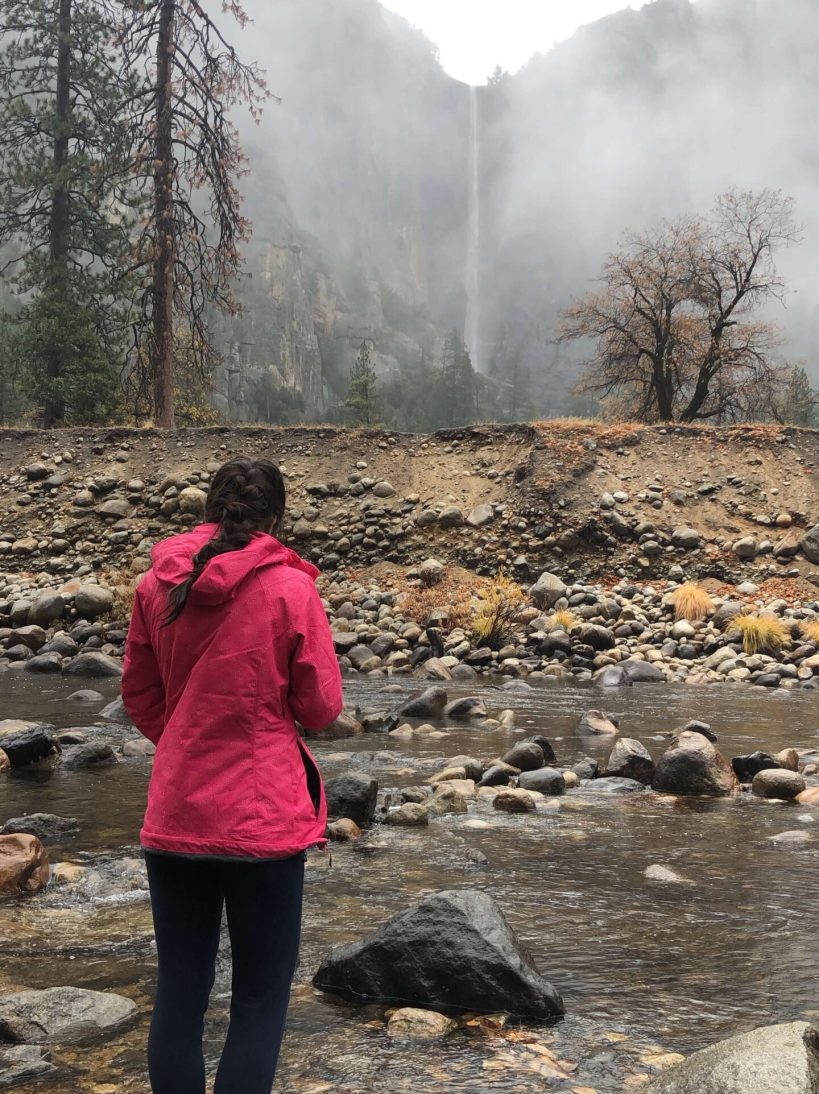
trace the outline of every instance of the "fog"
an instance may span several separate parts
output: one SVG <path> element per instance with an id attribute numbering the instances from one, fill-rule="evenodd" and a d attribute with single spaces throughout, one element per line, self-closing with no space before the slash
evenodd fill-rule
<path id="1" fill-rule="evenodd" d="M 819 378 L 813 348 L 819 328 L 819 148 L 814 134 L 819 92 L 819 6 L 812 0 L 657 0 L 638 11 L 625 10 L 580 30 L 573 38 L 479 93 L 480 129 L 479 334 L 483 367 L 499 375 L 508 367 L 510 347 L 520 347 L 532 372 L 540 411 L 559 412 L 572 382 L 574 363 L 554 346 L 559 311 L 589 284 L 623 232 L 682 212 L 707 212 L 716 193 L 729 188 L 779 187 L 793 196 L 805 239 L 778 260 L 789 287 L 787 307 L 775 316 L 786 330 L 785 354 Z M 247 270 L 256 277 L 247 314 L 230 335 L 246 347 L 241 355 L 249 369 L 271 369 L 291 386 L 310 387 L 331 402 L 354 346 L 362 336 L 373 338 L 384 373 L 405 371 L 452 328 L 464 329 L 468 306 L 470 198 L 469 89 L 442 72 L 432 42 L 373 0 L 247 0 L 254 25 L 239 36 L 243 56 L 259 60 L 282 104 L 270 104 L 258 129 L 239 117 L 252 168 L 244 189 L 256 232 Z M 271 248 L 298 248 L 299 267 L 270 272 Z M 284 344 L 303 341 L 296 360 Z M 312 369 L 310 385 L 300 373 Z"/>

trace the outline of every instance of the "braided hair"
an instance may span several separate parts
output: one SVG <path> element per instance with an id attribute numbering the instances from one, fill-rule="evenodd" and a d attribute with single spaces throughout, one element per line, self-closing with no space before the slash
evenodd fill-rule
<path id="1" fill-rule="evenodd" d="M 242 550 L 260 533 L 274 534 L 278 530 L 284 515 L 286 498 L 284 480 L 278 467 L 269 460 L 261 459 L 238 458 L 222 466 L 212 480 L 205 506 L 206 522 L 219 524 L 217 534 L 194 556 L 192 573 L 186 580 L 171 589 L 168 599 L 168 614 L 164 625 L 174 623 L 184 611 L 190 591 L 211 559 L 227 552 Z"/>

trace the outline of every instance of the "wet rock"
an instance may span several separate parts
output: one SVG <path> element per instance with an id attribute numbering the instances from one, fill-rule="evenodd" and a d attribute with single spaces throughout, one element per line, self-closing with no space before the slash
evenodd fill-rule
<path id="1" fill-rule="evenodd" d="M 606 771 L 608 776 L 627 778 L 635 780 L 646 785 L 651 785 L 655 771 L 655 766 L 650 754 L 642 743 L 634 739 L 622 738 L 616 742 L 608 761 Z"/>
<path id="2" fill-rule="evenodd" d="M 718 737 L 713 731 L 710 725 L 701 721 L 695 720 L 691 720 L 682 728 L 685 730 L 700 733 L 713 743 L 717 743 Z"/>
<path id="3" fill-rule="evenodd" d="M 489 715 L 483 699 L 476 697 L 465 697 L 448 703 L 444 711 L 445 715 L 452 720 L 465 720 L 473 718 L 484 718 Z"/>
<path id="4" fill-rule="evenodd" d="M 690 884 L 689 880 L 684 878 L 671 869 L 667 867 L 657 864 L 653 864 L 646 868 L 644 875 L 647 880 L 665 884 Z"/>
<path id="5" fill-rule="evenodd" d="M 435 789 L 433 796 L 425 800 L 421 807 L 427 814 L 431 818 L 452 814 L 465 814 L 468 810 L 467 802 L 463 794 L 450 782 L 439 784 Z"/>
<path id="6" fill-rule="evenodd" d="M 18 1087 L 25 1083 L 43 1079 L 55 1073 L 58 1069 L 49 1060 L 47 1052 L 40 1047 L 29 1045 L 15 1045 L 0 1049 L 0 1089 Z"/>
<path id="7" fill-rule="evenodd" d="M 649 1087 L 649 1094 L 819 1094 L 819 1033 L 812 1027 L 800 1021 L 788 1024 L 768 1026 L 728 1039 L 692 1055 L 682 1063 L 668 1070 Z"/>
<path id="8" fill-rule="evenodd" d="M 49 862 L 47 852 L 41 841 L 34 836 L 26 834 L 9 834 L 0 836 L 0 898 L 33 894 L 44 888 L 49 881 Z M 2 1039 L 2 1031 L 0 1027 L 0 1039 Z"/>
<path id="9" fill-rule="evenodd" d="M 5 751 L 0 747 L 0 774 L 4 774 L 11 770 L 11 763 L 9 758 Z"/>
<path id="10" fill-rule="evenodd" d="M 756 775 L 764 770 L 781 768 L 780 764 L 772 755 L 759 751 L 751 754 L 733 758 L 732 763 L 732 768 L 739 781 L 747 784 L 752 783 Z"/>
<path id="11" fill-rule="evenodd" d="M 449 760 L 447 766 L 453 768 L 461 768 L 464 772 L 464 777 L 468 779 L 472 780 L 476 783 L 480 781 L 483 776 L 484 766 L 482 762 L 471 756 L 459 755 Z"/>
<path id="12" fill-rule="evenodd" d="M 819 806 L 819 787 L 814 786 L 807 789 L 799 794 L 796 800 L 801 804 Z"/>
<path id="13" fill-rule="evenodd" d="M 122 666 L 111 657 L 96 651 L 81 653 L 64 668 L 64 674 L 72 676 L 83 676 L 91 678 L 121 677 L 122 673 Z"/>
<path id="14" fill-rule="evenodd" d="M 368 826 L 374 818 L 377 803 L 378 785 L 377 781 L 369 776 L 356 772 L 348 772 L 327 781 L 325 788 L 329 815 L 336 818 L 348 818 L 360 826 Z"/>
<path id="15" fill-rule="evenodd" d="M 555 769 L 546 767 L 535 771 L 523 771 L 518 780 L 518 786 L 525 790 L 533 790 L 548 796 L 559 796 L 565 792 L 566 786 L 563 774 Z"/>
<path id="16" fill-rule="evenodd" d="M 408 1038 L 426 1040 L 442 1039 L 457 1030 L 458 1026 L 456 1022 L 450 1018 L 437 1012 L 406 1007 L 395 1011 L 390 1017 L 388 1023 L 388 1032 L 390 1036 L 398 1038 Z"/>
<path id="17" fill-rule="evenodd" d="M 72 770 L 78 770 L 88 768 L 95 768 L 112 765 L 118 761 L 112 745 L 97 741 L 70 747 L 64 751 L 61 762 L 63 767 Z"/>
<path id="18" fill-rule="evenodd" d="M 793 800 L 806 790 L 806 782 L 803 776 L 795 772 L 784 769 L 766 769 L 758 773 L 753 780 L 752 788 L 755 795 L 764 798 L 786 800 Z"/>
<path id="19" fill-rule="evenodd" d="M 739 785 L 731 766 L 714 745 L 699 733 L 683 731 L 659 761 L 653 782 L 654 790 L 678 794 L 715 795 L 728 795 L 735 792 Z"/>
<path id="20" fill-rule="evenodd" d="M 132 725 L 131 720 L 124 705 L 122 698 L 119 697 L 103 708 L 99 715 L 103 719 L 113 722 L 120 725 Z"/>
<path id="21" fill-rule="evenodd" d="M 595 793 L 601 793 L 615 795 L 646 791 L 646 787 L 636 780 L 620 777 L 609 776 L 595 779 L 587 784 L 585 788 Z"/>
<path id="22" fill-rule="evenodd" d="M 362 834 L 361 830 L 355 822 L 348 818 L 342 818 L 338 820 L 330 823 L 327 827 L 327 836 L 331 841 L 338 842 L 351 842 L 360 838 Z"/>
<path id="23" fill-rule="evenodd" d="M 446 690 L 441 687 L 430 687 L 420 694 L 411 698 L 399 708 L 399 712 L 402 716 L 412 718 L 421 718 L 436 717 L 442 715 L 447 704 L 448 698 Z"/>
<path id="24" fill-rule="evenodd" d="M 481 787 L 507 786 L 512 778 L 520 774 L 520 769 L 505 763 L 498 762 L 489 766 L 482 777 L 477 784 Z"/>
<path id="25" fill-rule="evenodd" d="M 534 798 L 523 788 L 504 788 L 497 793 L 493 799 L 493 807 L 500 812 L 513 813 L 536 812 L 536 804 Z"/>
<path id="26" fill-rule="evenodd" d="M 526 739 L 525 743 L 533 743 L 539 746 L 543 752 L 546 764 L 552 764 L 556 763 L 557 757 L 553 746 L 549 740 L 542 735 L 538 734 Z"/>
<path id="27" fill-rule="evenodd" d="M 53 725 L 38 725 L 22 721 L 8 720 L 0 722 L 0 746 L 6 754 L 12 768 L 22 768 L 35 763 L 53 754 L 56 749 Z"/>
<path id="28" fill-rule="evenodd" d="M 125 742 L 122 749 L 122 755 L 127 759 L 144 759 L 153 757 L 156 752 L 156 745 L 146 738 L 138 737 Z"/>
<path id="29" fill-rule="evenodd" d="M 104 696 L 99 692 L 89 689 L 82 689 L 72 693 L 67 697 L 66 701 L 81 704 L 93 704 L 104 701 Z M 100 716 L 107 717 L 105 712 L 110 708 L 106 707 L 104 711 L 100 712 Z"/>
<path id="30" fill-rule="evenodd" d="M 451 671 L 441 658 L 435 657 L 431 657 L 424 661 L 420 666 L 416 673 L 418 676 L 447 681 L 451 679 Z"/>
<path id="31" fill-rule="evenodd" d="M 782 768 L 792 771 L 798 771 L 800 759 L 798 751 L 792 747 L 779 752 L 775 758 Z"/>
<path id="32" fill-rule="evenodd" d="M 586 712 L 580 717 L 578 725 L 578 733 L 585 735 L 606 735 L 613 736 L 619 733 L 618 725 L 604 713 L 599 710 L 593 709 Z"/>
<path id="33" fill-rule="evenodd" d="M 0 828 L 0 836 L 18 833 L 32 835 L 45 844 L 57 842 L 77 833 L 79 829 L 79 821 L 75 818 L 68 818 L 46 813 L 36 813 L 10 819 Z"/>
<path id="34" fill-rule="evenodd" d="M 595 759 L 590 757 L 586 757 L 573 766 L 571 770 L 580 780 L 592 780 L 597 778 L 599 773 L 599 762 Z"/>
<path id="35" fill-rule="evenodd" d="M 533 742 L 519 742 L 502 757 L 503 763 L 520 771 L 534 771 L 545 766 L 545 757 L 541 746 Z"/>
<path id="36" fill-rule="evenodd" d="M 341 739 L 359 736 L 364 733 L 364 727 L 360 721 L 347 712 L 343 712 L 332 724 L 319 733 L 312 733 L 311 736 L 321 739 Z"/>
<path id="37" fill-rule="evenodd" d="M 117 994 L 70 987 L 56 987 L 39 991 L 24 991 L 0 997 L 0 1040 L 16 1043 L 39 1044 L 74 1044 L 87 1042 L 112 1033 L 134 1018 L 137 1012 L 136 1004 L 131 1000 Z"/>
<path id="38" fill-rule="evenodd" d="M 113 592 L 99 585 L 87 584 L 81 585 L 75 596 L 75 607 L 79 615 L 84 619 L 93 620 L 110 612 L 113 604 Z"/>
<path id="39" fill-rule="evenodd" d="M 537 607 L 543 610 L 548 610 L 554 607 L 558 600 L 566 596 L 567 590 L 565 583 L 558 576 L 545 571 L 530 588 L 529 593 Z"/>
<path id="40" fill-rule="evenodd" d="M 429 825 L 429 814 L 422 803 L 409 801 L 404 803 L 396 809 L 389 812 L 385 818 L 385 823 L 392 826 L 401 827 L 420 827 Z"/>
<path id="41" fill-rule="evenodd" d="M 391 919 L 368 940 L 335 948 L 322 964 L 313 981 L 315 987 L 355 1002 L 371 1000 L 385 1003 L 412 1004 L 449 1013 L 466 1011 L 491 1012 L 507 1011 L 516 1016 L 548 1020 L 565 1012 L 560 994 L 540 974 L 507 923 L 497 902 L 486 893 L 468 890 L 435 893 Z"/>
<path id="42" fill-rule="evenodd" d="M 59 674 L 62 670 L 62 658 L 57 652 L 50 652 L 37 655 L 27 661 L 25 665 L 25 671 L 35 674 Z"/>

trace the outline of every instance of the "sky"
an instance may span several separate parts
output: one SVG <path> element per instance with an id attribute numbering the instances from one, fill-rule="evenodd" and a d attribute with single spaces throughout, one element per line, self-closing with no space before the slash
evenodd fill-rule
<path id="1" fill-rule="evenodd" d="M 536 52 L 546 52 L 552 45 L 569 37 L 580 26 L 627 7 L 640 8 L 646 0 L 381 0 L 386 7 L 402 15 L 425 33 L 440 50 L 441 63 L 449 74 L 468 83 L 483 84 L 496 65 L 515 73 Z"/>

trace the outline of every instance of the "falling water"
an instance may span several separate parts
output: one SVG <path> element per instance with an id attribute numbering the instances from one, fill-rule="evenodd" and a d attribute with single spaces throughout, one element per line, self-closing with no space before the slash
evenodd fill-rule
<path id="1" fill-rule="evenodd" d="M 471 356 L 472 363 L 476 370 L 481 370 L 480 321 L 481 317 L 480 282 L 480 244 L 481 222 L 480 195 L 480 123 L 478 87 L 471 86 L 470 91 L 469 183 L 467 269 L 466 273 L 467 305 L 464 339 Z"/>

